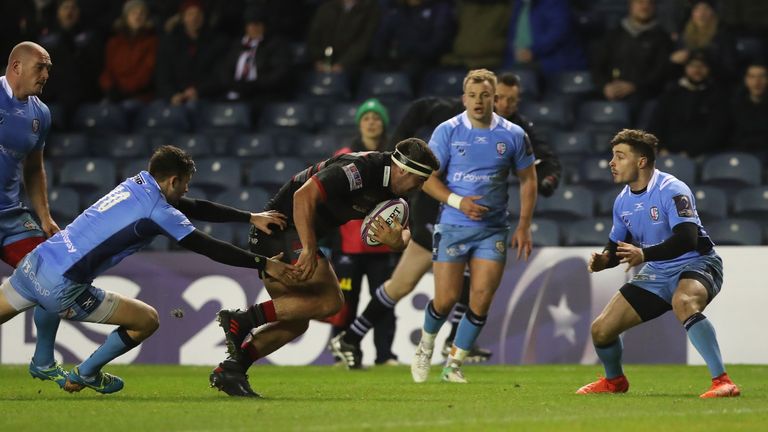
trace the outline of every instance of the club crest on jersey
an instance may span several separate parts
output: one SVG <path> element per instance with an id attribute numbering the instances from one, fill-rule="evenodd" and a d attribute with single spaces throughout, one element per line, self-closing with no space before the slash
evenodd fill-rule
<path id="1" fill-rule="evenodd" d="M 40 122 L 40 120 L 38 119 L 33 119 L 32 122 L 32 132 L 36 134 L 39 132 Z"/>
<path id="2" fill-rule="evenodd" d="M 506 250 L 505 243 L 504 241 L 496 241 L 495 243 L 495 247 L 497 251 L 498 252 L 502 255 L 505 255 Z"/>
<path id="3" fill-rule="evenodd" d="M 657 207 L 656 206 L 652 206 L 650 210 L 650 216 L 653 221 L 658 221 L 659 217 L 659 211 Z"/>
<path id="4" fill-rule="evenodd" d="M 499 155 L 503 155 L 506 152 L 507 148 L 507 144 L 503 142 L 497 142 L 496 145 L 496 150 Z"/>
<path id="5" fill-rule="evenodd" d="M 24 227 L 28 230 L 37 230 L 38 228 L 37 224 L 35 222 L 28 220 L 23 223 Z"/>

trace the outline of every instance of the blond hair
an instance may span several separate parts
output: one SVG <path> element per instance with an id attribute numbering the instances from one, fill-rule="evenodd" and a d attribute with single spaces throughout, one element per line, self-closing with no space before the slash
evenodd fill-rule
<path id="1" fill-rule="evenodd" d="M 468 83 L 481 83 L 487 81 L 491 84 L 494 95 L 497 83 L 497 77 L 493 72 L 486 69 L 476 69 L 474 70 L 470 70 L 464 79 L 463 84 L 463 89 L 465 92 Z"/>

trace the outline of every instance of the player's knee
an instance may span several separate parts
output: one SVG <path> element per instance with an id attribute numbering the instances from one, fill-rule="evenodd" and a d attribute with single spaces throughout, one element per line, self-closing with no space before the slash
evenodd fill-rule
<path id="1" fill-rule="evenodd" d="M 676 316 L 686 318 L 699 309 L 698 306 L 697 298 L 686 293 L 682 293 L 678 292 L 673 296 L 672 301 L 672 308 Z"/>
<path id="2" fill-rule="evenodd" d="M 606 345 L 612 342 L 616 337 L 613 332 L 605 325 L 604 321 L 599 318 L 592 322 L 591 329 L 591 333 L 592 339 L 594 344 L 599 346 Z"/>
<path id="3" fill-rule="evenodd" d="M 159 316 L 157 310 L 150 306 L 147 306 L 142 324 L 141 332 L 145 338 L 151 336 L 159 327 Z"/>
<path id="4" fill-rule="evenodd" d="M 335 290 L 337 291 L 325 296 L 323 300 L 317 309 L 318 319 L 323 319 L 334 315 L 338 313 L 342 308 L 344 304 L 344 298 L 343 293 L 339 290 Z"/>

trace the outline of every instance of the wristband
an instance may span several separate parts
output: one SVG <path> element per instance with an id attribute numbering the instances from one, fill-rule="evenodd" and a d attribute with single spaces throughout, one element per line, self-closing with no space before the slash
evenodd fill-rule
<path id="1" fill-rule="evenodd" d="M 451 193 L 448 197 L 447 201 L 446 202 L 448 205 L 457 209 L 460 209 L 461 202 L 463 198 L 464 197 L 455 193 Z"/>

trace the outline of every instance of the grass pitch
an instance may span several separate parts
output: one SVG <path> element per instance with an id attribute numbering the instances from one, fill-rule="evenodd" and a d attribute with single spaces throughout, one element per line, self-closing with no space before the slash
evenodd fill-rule
<path id="1" fill-rule="evenodd" d="M 266 397 L 260 400 L 233 398 L 208 387 L 208 367 L 128 365 L 107 367 L 109 371 L 125 378 L 126 386 L 121 392 L 111 395 L 101 395 L 87 389 L 75 394 L 64 393 L 52 383 L 30 379 L 25 366 L 0 366 L 0 431 L 224 431 L 256 431 L 429 430 L 442 430 L 631 431 L 768 430 L 768 366 L 733 365 L 728 372 L 742 389 L 742 397 L 701 401 L 697 396 L 708 388 L 709 381 L 705 367 L 628 365 L 626 371 L 631 383 L 630 392 L 623 395 L 576 396 L 575 390 L 602 372 L 598 366 L 467 366 L 464 371 L 471 384 L 465 385 L 439 383 L 439 368 L 434 366 L 429 383 L 412 384 L 408 367 L 378 367 L 352 372 L 336 367 L 292 367 L 258 366 L 251 369 L 251 384 Z"/>

